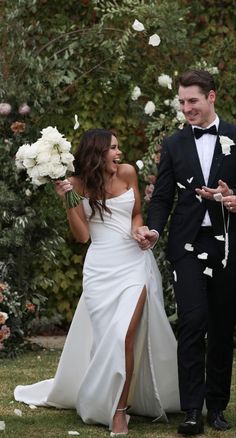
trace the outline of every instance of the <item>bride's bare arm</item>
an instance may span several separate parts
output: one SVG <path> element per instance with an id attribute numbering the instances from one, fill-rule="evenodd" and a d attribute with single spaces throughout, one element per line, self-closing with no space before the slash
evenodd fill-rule
<path id="1" fill-rule="evenodd" d="M 78 242 L 85 243 L 88 241 L 90 236 L 89 233 L 88 223 L 86 218 L 82 204 L 80 204 L 75 207 L 71 208 L 66 208 L 69 225 L 72 233 L 74 237 Z M 55 188 L 58 195 L 60 196 L 62 200 L 65 200 L 65 193 L 74 188 L 70 180 L 58 180 L 55 184 Z"/>

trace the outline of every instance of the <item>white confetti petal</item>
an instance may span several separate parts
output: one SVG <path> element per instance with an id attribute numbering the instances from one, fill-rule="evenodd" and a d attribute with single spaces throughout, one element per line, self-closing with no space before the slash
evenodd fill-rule
<path id="1" fill-rule="evenodd" d="M 198 202 L 202 202 L 202 199 L 201 195 L 196 194 L 196 196 L 195 194 L 196 198 L 200 201 Z"/>
<path id="2" fill-rule="evenodd" d="M 213 194 L 213 197 L 215 201 L 220 202 L 222 201 L 222 194 L 220 193 L 217 193 Z"/>
<path id="3" fill-rule="evenodd" d="M 226 240 L 225 239 L 223 235 L 216 235 L 218 236 L 214 236 L 217 240 L 222 241 Z"/>
<path id="4" fill-rule="evenodd" d="M 22 416 L 22 411 L 19 409 L 14 409 L 14 414 L 18 416 Z"/>
<path id="5" fill-rule="evenodd" d="M 144 25 L 138 20 L 136 18 L 132 25 L 132 28 L 136 31 L 143 31 L 144 29 Z"/>
<path id="6" fill-rule="evenodd" d="M 199 253 L 197 257 L 200 259 L 205 260 L 208 258 L 208 253 L 204 252 L 200 254 Z"/>
<path id="7" fill-rule="evenodd" d="M 158 36 L 160 35 L 154 34 L 151 36 L 150 36 L 148 44 L 153 46 L 154 47 L 159 46 L 159 45 L 161 41 L 160 37 Z"/>
<path id="8" fill-rule="evenodd" d="M 78 116 L 76 113 L 74 117 L 75 119 L 74 131 L 75 130 L 77 130 L 79 128 L 80 124 L 78 120 Z"/>
<path id="9" fill-rule="evenodd" d="M 190 177 L 192 178 L 187 179 L 187 183 L 188 181 L 189 185 L 192 181 L 194 177 Z"/>
<path id="10" fill-rule="evenodd" d="M 178 181 L 177 184 L 180 188 L 185 189 L 186 189 L 186 187 L 180 183 Z"/>
<path id="11" fill-rule="evenodd" d="M 175 270 L 173 271 L 174 281 L 177 282 L 177 274 Z"/>
<path id="12" fill-rule="evenodd" d="M 30 403 L 29 408 L 33 410 L 37 409 L 37 406 L 36 406 L 32 404 L 31 405 Z"/>
<path id="13" fill-rule="evenodd" d="M 80 433 L 76 431 L 68 431 L 68 434 L 71 435 L 80 435 Z"/>
<path id="14" fill-rule="evenodd" d="M 4 421 L 0 421 L 0 431 L 4 431 L 5 429 L 5 422 Z"/>
<path id="15" fill-rule="evenodd" d="M 213 271 L 211 268 L 206 267 L 203 273 L 207 275 L 212 277 Z"/>
<path id="16" fill-rule="evenodd" d="M 194 249 L 195 248 L 191 245 L 193 244 L 187 243 L 186 243 L 184 247 L 187 251 L 193 251 Z"/>

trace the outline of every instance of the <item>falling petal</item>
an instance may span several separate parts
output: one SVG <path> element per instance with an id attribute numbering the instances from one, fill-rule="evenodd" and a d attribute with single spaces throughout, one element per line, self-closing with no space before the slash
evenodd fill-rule
<path id="1" fill-rule="evenodd" d="M 159 46 L 159 45 L 161 41 L 160 37 L 158 36 L 160 35 L 154 34 L 151 37 L 150 35 L 149 42 L 148 44 L 154 46 L 152 47 L 158 46 Z"/>
<path id="2" fill-rule="evenodd" d="M 80 435 L 80 433 L 76 431 L 68 431 L 68 434 L 71 435 Z"/>
<path id="3" fill-rule="evenodd" d="M 132 28 L 136 31 L 143 31 L 144 29 L 144 25 L 138 20 L 136 18 L 132 25 Z"/>
<path id="4" fill-rule="evenodd" d="M 201 195 L 196 194 L 196 196 L 195 194 L 196 198 L 200 201 L 198 202 L 202 202 L 202 199 Z"/>
<path id="5" fill-rule="evenodd" d="M 210 268 L 206 267 L 203 273 L 207 275 L 212 277 L 213 270 Z"/>
<path id="6" fill-rule="evenodd" d="M 14 409 L 14 414 L 18 416 L 22 416 L 22 411 L 19 409 Z"/>
<path id="7" fill-rule="evenodd" d="M 175 270 L 173 271 L 174 281 L 177 282 L 177 274 Z"/>
<path id="8" fill-rule="evenodd" d="M 75 130 L 77 130 L 79 128 L 80 124 L 78 120 L 78 116 L 76 113 L 74 117 L 75 119 L 74 131 Z"/>
<path id="9" fill-rule="evenodd" d="M 216 235 L 218 236 L 214 236 L 217 240 L 222 241 L 226 240 L 225 239 L 223 235 Z"/>
<path id="10" fill-rule="evenodd" d="M 194 177 L 190 177 L 192 178 L 187 179 L 187 183 L 188 181 L 189 185 L 192 181 Z"/>
<path id="11" fill-rule="evenodd" d="M 187 243 L 186 243 L 184 247 L 187 251 L 193 251 L 194 249 L 195 248 L 191 245 L 193 244 Z"/>
<path id="12" fill-rule="evenodd" d="M 180 183 L 178 181 L 177 183 L 178 187 L 183 188 L 181 189 L 186 189 L 186 187 Z"/>
<path id="13" fill-rule="evenodd" d="M 0 421 L 0 431 L 4 431 L 5 429 L 5 422 L 4 421 Z"/>
<path id="14" fill-rule="evenodd" d="M 200 254 L 199 253 L 197 257 L 200 259 L 205 260 L 208 258 L 208 253 L 204 252 Z"/>

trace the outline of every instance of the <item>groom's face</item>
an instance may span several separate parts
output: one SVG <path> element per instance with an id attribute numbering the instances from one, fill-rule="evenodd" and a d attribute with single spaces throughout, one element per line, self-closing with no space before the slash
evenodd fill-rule
<path id="1" fill-rule="evenodd" d="M 203 93 L 199 86 L 194 85 L 186 87 L 180 86 L 178 92 L 179 96 L 180 108 L 184 115 L 188 123 L 192 125 L 196 125 L 202 127 L 206 127 L 215 120 L 215 116 L 214 105 L 216 94 L 212 89 L 207 96 Z"/>

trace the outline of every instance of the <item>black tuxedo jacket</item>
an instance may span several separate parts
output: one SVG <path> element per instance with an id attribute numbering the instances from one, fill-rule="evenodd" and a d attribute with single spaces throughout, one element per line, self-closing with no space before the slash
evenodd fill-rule
<path id="1" fill-rule="evenodd" d="M 207 208 L 215 236 L 224 235 L 224 226 L 221 203 L 215 201 L 199 200 L 196 196 L 195 188 L 200 188 L 205 184 L 194 138 L 191 125 L 181 130 L 164 140 L 162 149 L 158 175 L 153 194 L 148 210 L 147 223 L 150 229 L 155 229 L 161 235 L 170 215 L 170 224 L 167 251 L 167 256 L 170 261 L 175 261 L 186 253 L 184 247 L 186 243 L 193 243 L 202 223 Z M 220 120 L 217 138 L 207 186 L 213 188 L 218 187 L 218 180 L 222 179 L 232 189 L 236 188 L 236 126 Z M 229 259 L 236 261 L 236 213 L 231 213 L 229 229 Z M 231 155 L 223 154 L 219 139 L 220 135 L 229 137 L 235 144 L 231 149 Z M 224 242 L 218 241 L 219 246 L 224 259 Z M 224 209 L 226 221 L 228 216 L 228 211 Z M 177 190 L 177 201 L 175 202 Z"/>

